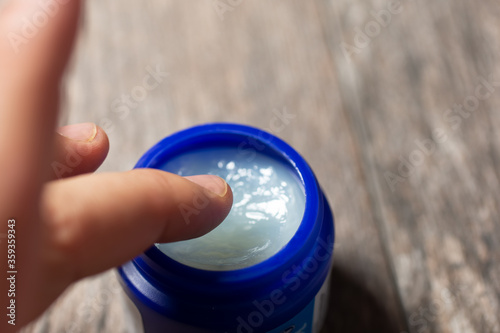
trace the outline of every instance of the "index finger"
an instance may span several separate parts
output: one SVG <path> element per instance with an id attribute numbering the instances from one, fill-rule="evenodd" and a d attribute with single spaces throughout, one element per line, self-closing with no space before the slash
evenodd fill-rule
<path id="1" fill-rule="evenodd" d="M 141 253 L 155 242 L 170 242 L 199 237 L 216 227 L 228 214 L 232 205 L 232 191 L 224 180 L 216 176 L 197 176 L 184 178 L 164 171 L 152 169 L 137 169 L 123 173 L 108 173 L 79 176 L 49 183 L 45 188 L 42 202 L 43 222 L 47 228 L 46 239 L 48 243 L 45 247 L 53 250 L 51 257 L 59 258 L 54 265 L 68 269 L 71 281 L 100 272 L 106 269 L 119 265 Z M 61 278 L 69 279 L 62 274 Z"/>

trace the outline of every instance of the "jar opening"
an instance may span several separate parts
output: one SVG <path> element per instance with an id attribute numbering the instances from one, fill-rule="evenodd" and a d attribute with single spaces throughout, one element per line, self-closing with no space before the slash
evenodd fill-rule
<path id="1" fill-rule="evenodd" d="M 233 206 L 228 216 L 222 224 L 211 232 L 197 239 L 165 244 L 156 244 L 157 248 L 171 258 L 185 265 L 199 269 L 217 271 L 235 270 L 249 267 L 269 259 L 287 245 L 297 231 L 303 218 L 305 207 L 305 198 L 304 187 L 296 171 L 284 159 L 255 150 L 250 152 L 233 145 L 216 145 L 186 150 L 166 159 L 158 168 L 184 176 L 203 174 L 211 174 L 219 176 L 226 180 L 233 190 Z M 203 215 L 203 197 L 191 207 L 185 207 Z"/>

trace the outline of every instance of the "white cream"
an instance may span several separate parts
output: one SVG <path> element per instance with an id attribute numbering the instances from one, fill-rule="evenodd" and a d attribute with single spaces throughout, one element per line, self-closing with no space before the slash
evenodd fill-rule
<path id="1" fill-rule="evenodd" d="M 162 169 L 184 176 L 203 174 L 217 175 L 225 179 L 233 190 L 234 202 L 230 213 L 223 223 L 207 235 L 191 240 L 165 244 L 157 244 L 158 248 L 168 256 L 183 264 L 200 269 L 221 271 L 238 269 L 252 266 L 273 256 L 289 242 L 296 232 L 302 220 L 305 208 L 305 196 L 302 183 L 290 167 L 281 162 L 263 154 L 258 153 L 250 158 L 247 154 L 241 154 L 237 148 L 219 147 L 218 148 L 194 151 L 181 155 L 167 162 Z"/>

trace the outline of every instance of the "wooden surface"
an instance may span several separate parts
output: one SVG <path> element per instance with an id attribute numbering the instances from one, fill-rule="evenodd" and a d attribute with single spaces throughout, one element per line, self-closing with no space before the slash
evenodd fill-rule
<path id="1" fill-rule="evenodd" d="M 385 0 L 285 0 L 217 1 L 234 4 L 230 11 L 218 12 L 213 1 L 133 0 L 86 1 L 83 28 L 72 68 L 68 76 L 62 124 L 93 121 L 108 129 L 112 150 L 100 171 L 129 170 L 145 150 L 170 133 L 195 124 L 218 121 L 238 122 L 268 128 L 276 112 L 285 110 L 296 117 L 278 134 L 302 153 L 312 166 L 328 196 L 336 216 L 337 243 L 329 313 L 324 332 L 500 332 L 500 117 L 500 2 L 493 0 L 401 0 L 398 7 Z M 130 332 L 113 271 L 75 284 L 28 332 Z M 140 87 L 149 67 L 169 73 L 162 83 L 126 111 L 116 100 Z M 471 111 L 448 111 L 456 104 L 466 104 Z M 381 9 L 392 14 L 375 18 Z"/>

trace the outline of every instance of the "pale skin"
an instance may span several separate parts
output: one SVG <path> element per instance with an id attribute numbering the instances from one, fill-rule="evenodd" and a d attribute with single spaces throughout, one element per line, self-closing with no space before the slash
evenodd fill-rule
<path id="1" fill-rule="evenodd" d="M 0 275 L 1 315 L 0 332 L 15 331 L 40 316 L 69 285 L 80 279 L 120 265 L 141 253 L 156 242 L 168 242 L 197 237 L 215 228 L 227 215 L 232 204 L 232 191 L 223 180 L 214 176 L 195 176 L 188 179 L 157 170 L 145 169 L 119 173 L 106 173 L 92 174 L 105 159 L 109 146 L 107 136 L 101 128 L 89 123 L 56 129 L 60 94 L 60 82 L 72 50 L 77 31 L 82 1 L 68 0 L 41 30 L 15 51 L 6 35 L 11 32 L 22 33 L 23 18 L 30 17 L 40 8 L 38 0 L 10 0 L 0 11 L 0 177 L 0 235 Z M 16 326 L 9 325 L 6 315 L 10 300 L 7 296 L 10 285 L 4 277 L 7 271 L 7 245 L 8 221 L 15 219 L 16 261 Z M 65 165 L 68 151 L 86 152 L 80 162 L 64 173 L 65 179 L 58 179 L 54 165 Z M 190 206 L 195 198 L 202 196 L 209 198 L 208 203 L 203 210 L 186 218 L 178 207 L 182 204 Z"/>

